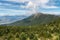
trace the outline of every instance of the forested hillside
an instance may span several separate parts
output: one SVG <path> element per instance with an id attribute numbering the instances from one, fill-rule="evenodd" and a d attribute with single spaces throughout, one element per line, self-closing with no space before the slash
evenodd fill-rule
<path id="1" fill-rule="evenodd" d="M 60 19 L 60 16 L 53 15 L 47 14 L 38 13 L 34 14 L 25 19 L 17 21 L 11 24 L 8 24 L 13 26 L 15 25 L 16 26 L 30 26 L 34 25 L 32 26 L 36 25 L 47 24 L 49 23 Z"/>
<path id="2" fill-rule="evenodd" d="M 26 19 L 19 21 L 16 22 L 9 25 L 1 25 L 0 28 L 0 40 L 60 40 L 60 17 L 58 16 L 46 14 L 37 14 L 33 15 L 29 17 Z M 10 27 L 10 25 L 11 25 L 11 26 Z"/>

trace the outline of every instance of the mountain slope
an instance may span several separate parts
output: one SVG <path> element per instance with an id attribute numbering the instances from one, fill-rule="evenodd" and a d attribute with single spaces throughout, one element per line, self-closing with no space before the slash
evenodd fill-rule
<path id="1" fill-rule="evenodd" d="M 15 21 L 24 19 L 26 16 L 0 16 L 0 24 L 5 24 L 15 22 Z"/>
<path id="2" fill-rule="evenodd" d="M 47 24 L 54 21 L 59 20 L 60 20 L 60 17 L 58 16 L 46 14 L 36 13 L 38 14 L 33 14 L 33 15 L 25 19 L 17 21 L 11 24 L 8 25 L 17 26 L 29 26 L 36 25 Z"/>

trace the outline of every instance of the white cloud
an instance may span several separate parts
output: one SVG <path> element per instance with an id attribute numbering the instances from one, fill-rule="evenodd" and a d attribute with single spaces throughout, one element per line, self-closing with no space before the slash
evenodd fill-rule
<path id="1" fill-rule="evenodd" d="M 59 8 L 56 6 L 47 6 L 44 8 Z"/>
<path id="2" fill-rule="evenodd" d="M 20 2 L 28 2 L 27 5 L 23 6 L 25 5 L 20 5 L 21 8 L 32 9 L 26 12 L 29 13 L 27 12 L 31 13 L 29 12 L 34 13 L 37 11 L 38 11 L 39 6 L 41 8 L 49 9 L 52 8 L 59 8 L 56 6 L 52 6 L 54 5 L 50 6 L 46 4 L 47 2 L 48 4 L 49 0 L 7 0 L 7 1 Z M 18 11 L 19 10 L 14 11 L 16 10 L 13 11 L 9 10 L 9 12 L 16 13 L 17 16 L 17 12 L 19 16 L 20 13 L 18 13 L 22 10 Z M 10 4 L 5 4 L 8 5 Z M 10 13 L 9 15 L 11 15 Z M 12 15 L 14 15 L 13 13 Z M 14 6 L 15 6 L 15 5 L 14 4 Z"/>
<path id="3" fill-rule="evenodd" d="M 42 5 L 42 8 L 48 9 L 53 8 L 59 8 L 56 6 L 54 6 Z"/>
<path id="4" fill-rule="evenodd" d="M 20 7 L 27 8 L 35 8 L 36 10 L 36 7 L 41 6 L 39 7 L 48 8 L 58 8 L 55 6 L 49 6 L 45 4 L 47 3 L 51 0 L 6 0 L 9 1 L 20 2 L 30 2 L 26 5 L 28 6 L 22 6 Z M 52 4 L 52 3 L 51 2 L 51 4 Z"/>
<path id="5" fill-rule="evenodd" d="M 29 8 L 33 7 L 35 5 L 30 1 L 27 5 L 26 7 Z"/>
<path id="6" fill-rule="evenodd" d="M 8 1 L 19 2 L 23 2 L 28 1 L 30 0 L 5 0 Z"/>
<path id="7" fill-rule="evenodd" d="M 34 7 L 34 3 L 33 3 L 30 1 L 29 1 L 26 6 L 22 5 L 19 7 L 24 8 L 30 8 Z"/>
<path id="8" fill-rule="evenodd" d="M 22 5 L 19 7 L 24 8 L 31 9 L 31 10 L 27 12 L 32 12 L 33 13 L 37 12 L 38 9 L 37 9 L 39 6 L 45 8 L 46 7 L 46 3 L 50 0 L 6 0 L 9 1 L 20 2 L 28 2 L 26 6 Z"/>
<path id="9" fill-rule="evenodd" d="M 4 16 L 9 15 L 10 16 L 21 15 L 26 15 L 27 10 L 16 10 L 8 9 L 4 9 L 0 8 L 0 16 Z"/>
<path id="10" fill-rule="evenodd" d="M 48 4 L 50 0 L 41 0 L 40 5 L 41 8 L 49 9 L 50 8 L 58 8 L 58 7 L 53 5 L 51 6 L 47 5 L 47 2 Z"/>
<path id="11" fill-rule="evenodd" d="M 59 15 L 60 15 L 60 12 L 51 11 L 49 12 L 43 12 L 41 13 L 48 14 Z"/>

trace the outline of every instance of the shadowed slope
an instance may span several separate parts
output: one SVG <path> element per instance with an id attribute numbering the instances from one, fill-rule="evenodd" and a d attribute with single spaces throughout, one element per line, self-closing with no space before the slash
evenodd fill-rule
<path id="1" fill-rule="evenodd" d="M 46 14 L 36 13 L 38 14 L 34 14 L 25 19 L 14 22 L 14 23 L 8 25 L 19 26 L 29 26 L 36 25 L 47 24 L 53 21 L 60 19 L 60 17 L 58 16 Z"/>

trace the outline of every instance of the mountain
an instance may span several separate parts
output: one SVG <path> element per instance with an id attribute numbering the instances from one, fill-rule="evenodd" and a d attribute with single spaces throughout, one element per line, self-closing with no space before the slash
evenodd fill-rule
<path id="1" fill-rule="evenodd" d="M 26 16 L 0 16 L 0 26 L 2 24 L 6 24 L 14 22 L 20 20 L 24 19 Z"/>
<path id="2" fill-rule="evenodd" d="M 36 25 L 47 24 L 54 21 L 59 20 L 60 20 L 60 16 L 52 15 L 48 14 L 36 13 L 38 14 L 34 14 L 30 16 L 29 17 L 22 20 L 17 21 L 11 24 L 8 25 L 12 26 L 10 25 L 15 26 L 31 26 Z"/>

